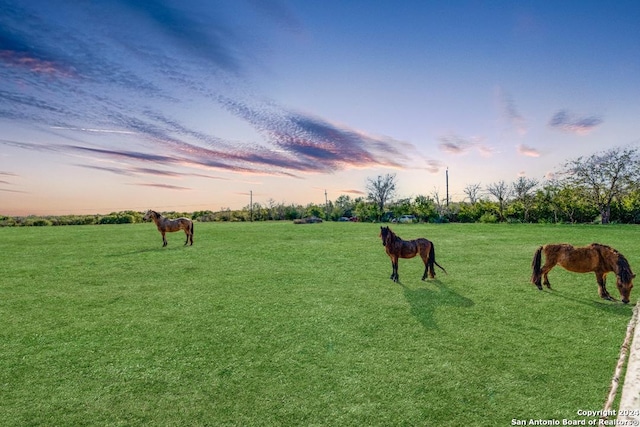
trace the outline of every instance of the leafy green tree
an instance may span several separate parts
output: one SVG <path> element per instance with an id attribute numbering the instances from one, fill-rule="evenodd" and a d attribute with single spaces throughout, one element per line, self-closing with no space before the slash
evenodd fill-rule
<path id="1" fill-rule="evenodd" d="M 372 203 L 366 201 L 360 198 L 356 203 L 355 210 L 356 215 L 360 221 L 374 221 L 379 218 L 378 212 L 378 208 Z"/>
<path id="2" fill-rule="evenodd" d="M 596 153 L 586 158 L 582 156 L 564 163 L 563 173 L 566 186 L 580 189 L 589 201 L 596 206 L 600 214 L 602 225 L 610 222 L 612 204 L 616 199 L 620 200 L 627 196 L 637 186 L 640 176 L 638 156 L 638 150 L 634 148 L 613 148 L 606 151 Z"/>
<path id="3" fill-rule="evenodd" d="M 428 222 L 438 217 L 438 213 L 435 205 L 434 200 L 426 196 L 420 195 L 415 197 L 414 202 L 414 206 L 415 214 L 419 219 L 423 221 Z"/>
<path id="4" fill-rule="evenodd" d="M 340 195 L 334 203 L 334 207 L 333 209 L 335 213 L 335 219 L 342 217 L 353 217 L 353 212 L 355 208 L 355 202 L 350 196 L 346 195 Z"/>
<path id="5" fill-rule="evenodd" d="M 574 187 L 569 185 L 565 185 L 556 192 L 553 197 L 553 203 L 560 213 L 562 221 L 571 223 L 590 222 L 594 220 L 598 213 L 597 208 L 590 203 L 588 197 L 585 193 L 584 189 L 580 187 Z"/>
<path id="6" fill-rule="evenodd" d="M 323 218 L 325 210 L 324 206 L 322 206 L 314 204 L 308 204 L 305 209 L 305 217 L 310 217 L 314 216 L 316 217 Z"/>
<path id="7" fill-rule="evenodd" d="M 640 188 L 635 188 L 626 196 L 612 206 L 612 218 L 616 219 L 621 222 L 628 223 L 632 223 L 636 224 L 640 223 Z"/>

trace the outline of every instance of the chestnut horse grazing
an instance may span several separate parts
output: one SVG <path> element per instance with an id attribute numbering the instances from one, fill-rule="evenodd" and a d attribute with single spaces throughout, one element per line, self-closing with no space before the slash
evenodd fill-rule
<path id="1" fill-rule="evenodd" d="M 166 232 L 175 232 L 183 229 L 187 238 L 185 242 L 185 246 L 188 244 L 193 245 L 193 239 L 194 229 L 192 220 L 184 217 L 173 219 L 164 218 L 161 214 L 149 209 L 143 218 L 145 220 L 153 219 L 159 232 L 161 233 L 163 241 L 163 247 L 167 246 L 167 241 L 165 235 Z"/>
<path id="2" fill-rule="evenodd" d="M 424 238 L 420 238 L 408 241 L 403 240 L 398 236 L 388 227 L 381 227 L 381 231 L 380 236 L 387 255 L 390 257 L 392 265 L 392 273 L 390 277 L 394 282 L 399 282 L 398 269 L 398 258 L 412 258 L 419 254 L 425 265 L 425 269 L 422 280 L 426 279 L 428 274 L 430 278 L 435 278 L 434 264 L 446 273 L 446 270 L 435 261 L 435 250 L 432 242 Z"/>
<path id="3" fill-rule="evenodd" d="M 531 282 L 535 284 L 542 291 L 542 283 L 550 289 L 548 277 L 549 272 L 557 263 L 568 271 L 582 273 L 595 272 L 600 297 L 607 300 L 616 301 L 606 290 L 606 274 L 613 271 L 617 277 L 617 286 L 624 304 L 629 303 L 630 293 L 633 287 L 632 279 L 636 276 L 632 272 L 627 259 L 620 253 L 609 246 L 596 243 L 583 247 L 574 247 L 569 244 L 551 244 L 543 246 L 537 249 L 533 257 Z M 541 268 L 541 259 L 543 252 L 545 257 L 545 263 Z"/>

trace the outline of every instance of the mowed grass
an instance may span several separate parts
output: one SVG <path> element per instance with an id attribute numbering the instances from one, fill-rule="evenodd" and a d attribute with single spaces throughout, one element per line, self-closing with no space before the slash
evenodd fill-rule
<path id="1" fill-rule="evenodd" d="M 391 266 L 379 239 L 377 224 L 341 223 L 298 225 L 283 223 L 195 223 L 195 246 L 183 248 L 184 234 L 172 233 L 165 249 L 153 224 L 0 229 L 0 425 L 119 426 L 260 426 L 291 425 L 382 426 L 399 425 L 456 426 L 506 426 L 514 419 L 575 419 L 577 410 L 601 410 L 638 291 L 632 292 L 630 305 L 599 300 L 594 274 L 571 274 L 557 267 L 549 274 L 554 291 L 539 291 L 529 283 L 531 258 L 538 245 L 551 242 L 608 243 L 626 255 L 635 271 L 640 270 L 637 226 L 494 225 L 490 224 L 398 225 L 391 227 L 403 238 L 427 237 L 435 243 L 437 261 L 449 271 L 433 280 L 421 281 L 423 266 L 419 259 L 399 260 L 400 285 L 390 281 Z M 608 277 L 610 294 L 619 297 L 613 274 Z"/>

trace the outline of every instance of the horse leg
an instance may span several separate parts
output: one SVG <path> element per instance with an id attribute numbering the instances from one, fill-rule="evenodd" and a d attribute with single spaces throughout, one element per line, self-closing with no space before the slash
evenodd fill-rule
<path id="1" fill-rule="evenodd" d="M 392 273 L 391 278 L 394 282 L 398 282 L 399 281 L 398 268 L 398 257 L 393 257 L 392 260 Z"/>
<path id="2" fill-rule="evenodd" d="M 436 278 L 433 270 L 433 266 L 432 265 L 430 270 L 429 258 L 428 254 L 427 256 L 422 256 L 422 259 L 424 263 L 425 267 L 425 269 L 421 280 L 426 280 L 428 275 L 431 279 Z"/>
<path id="3" fill-rule="evenodd" d="M 543 274 L 543 285 L 547 287 L 549 289 L 551 289 L 551 285 L 548 279 L 548 271 L 544 273 Z"/>
<path id="4" fill-rule="evenodd" d="M 546 262 L 541 271 L 543 285 L 547 287 L 549 289 L 551 289 L 551 285 L 548 278 L 548 274 L 555 265 L 550 265 Z M 540 291 L 542 288 L 540 285 L 539 287 Z"/>
<path id="5" fill-rule="evenodd" d="M 165 232 L 163 232 L 165 231 L 161 232 L 163 241 L 163 247 L 167 246 L 168 243 L 166 239 Z"/>
<path id="6" fill-rule="evenodd" d="M 184 229 L 186 237 L 186 242 L 185 240 L 184 246 L 186 246 L 189 242 L 189 233 L 187 228 Z"/>
<path id="7" fill-rule="evenodd" d="M 601 298 L 607 300 L 611 301 L 615 301 L 615 300 L 608 292 L 606 288 L 606 271 L 605 273 L 601 272 L 596 272 L 596 279 L 598 283 L 598 292 Z"/>

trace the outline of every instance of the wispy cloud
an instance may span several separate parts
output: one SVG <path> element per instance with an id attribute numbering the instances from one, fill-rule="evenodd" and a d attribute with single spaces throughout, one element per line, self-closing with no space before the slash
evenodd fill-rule
<path id="1" fill-rule="evenodd" d="M 95 133 L 111 134 L 130 135 L 135 135 L 136 133 L 132 131 L 119 130 L 107 129 L 98 129 L 82 128 L 78 128 L 59 126 L 52 126 L 51 129 L 60 130 L 67 130 L 84 132 Z"/>
<path id="2" fill-rule="evenodd" d="M 10 180 L 13 178 L 18 178 L 20 175 L 10 172 L 4 171 L 0 171 L 0 186 L 0 191 L 16 193 L 24 193 L 26 192 L 16 189 L 16 183 Z"/>
<path id="3" fill-rule="evenodd" d="M 72 77 L 76 75 L 72 67 L 69 67 L 54 61 L 45 60 L 28 54 L 10 50 L 0 50 L 0 61 L 6 66 L 13 67 L 29 71 L 35 73 L 53 77 Z"/>
<path id="4" fill-rule="evenodd" d="M 220 177 L 197 173 L 186 173 L 167 170 L 161 170 L 152 168 L 148 168 L 131 166 L 123 166 L 119 167 L 105 166 L 81 164 L 76 164 L 76 166 L 85 168 L 117 174 L 125 176 L 131 176 L 148 175 L 179 179 L 187 177 L 194 177 L 219 180 L 227 180 L 227 178 Z"/>
<path id="5" fill-rule="evenodd" d="M 549 122 L 549 126 L 552 128 L 581 135 L 586 135 L 603 123 L 603 119 L 601 117 L 594 115 L 578 115 L 566 110 L 561 110 L 553 115 Z"/>
<path id="6" fill-rule="evenodd" d="M 161 175 L 162 167 L 206 169 L 244 173 L 301 177 L 305 173 L 328 173 L 349 168 L 386 167 L 408 167 L 419 154 L 412 144 L 389 137 L 375 135 L 307 113 L 295 112 L 246 89 L 253 86 L 246 78 L 264 49 L 235 28 L 229 11 L 213 3 L 205 10 L 179 9 L 162 0 L 152 0 L 147 2 L 75 3 L 35 6 L 28 3 L 12 6 L 0 19 L 0 80 L 15 84 L 0 86 L 0 119 L 19 120 L 65 134 L 74 144 L 36 144 L 26 141 L 3 141 L 5 145 L 31 150 L 51 150 L 62 154 L 81 155 L 91 160 L 130 161 L 131 167 L 94 166 L 91 161 L 84 166 L 120 175 L 147 174 Z M 260 140 L 234 141 L 221 138 L 211 130 L 201 130 L 181 114 L 170 114 L 176 104 L 188 109 L 195 101 L 215 106 L 260 134 Z M 278 1 L 237 4 L 264 19 L 289 32 L 301 32 L 300 24 L 291 11 Z M 127 149 L 123 150 L 113 143 L 115 137 L 127 138 Z M 69 18 L 58 22 L 59 12 Z"/>
<path id="7" fill-rule="evenodd" d="M 439 137 L 440 144 L 438 146 L 440 150 L 448 154 L 457 155 L 463 155 L 468 153 L 475 149 L 479 151 L 482 156 L 487 157 L 491 156 L 494 153 L 492 148 L 484 144 L 485 137 L 474 137 L 466 138 L 453 133 L 448 135 Z"/>
<path id="8" fill-rule="evenodd" d="M 512 96 L 507 92 L 500 89 L 499 92 L 499 98 L 502 110 L 502 114 L 509 125 L 518 135 L 523 136 L 527 133 L 528 128 L 526 120 L 520 112 Z"/>
<path id="9" fill-rule="evenodd" d="M 519 144 L 517 147 L 517 152 L 521 155 L 529 157 L 540 157 L 541 153 L 540 155 L 540 151 L 534 148 L 523 144 Z"/>
<path id="10" fill-rule="evenodd" d="M 426 165 L 424 169 L 433 174 L 439 173 L 441 170 L 445 168 L 445 167 L 444 163 L 438 160 L 435 160 L 431 159 L 426 161 Z"/>
<path id="11" fill-rule="evenodd" d="M 366 195 L 366 192 L 360 190 L 352 189 L 342 189 L 344 190 L 339 190 L 340 193 L 354 194 L 359 196 L 364 195 Z"/>
<path id="12" fill-rule="evenodd" d="M 186 187 L 173 185 L 169 184 L 161 183 L 132 183 L 128 185 L 147 187 L 165 189 L 169 190 L 186 191 L 190 191 L 193 189 Z"/>

